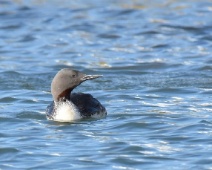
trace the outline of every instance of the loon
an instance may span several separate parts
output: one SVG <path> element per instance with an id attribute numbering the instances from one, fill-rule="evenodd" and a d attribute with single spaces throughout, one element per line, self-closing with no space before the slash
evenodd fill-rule
<path id="1" fill-rule="evenodd" d="M 87 80 L 95 79 L 101 77 L 101 75 L 87 75 L 83 73 L 76 70 L 73 70 L 69 68 L 64 68 L 59 71 L 55 76 L 52 81 L 51 86 L 51 92 L 54 100 L 51 104 L 47 106 L 46 113 L 47 119 L 50 120 L 61 122 L 70 122 L 78 119 L 87 118 L 102 118 L 106 116 L 107 112 L 104 106 L 96 99 L 91 95 L 90 94 L 82 93 L 72 93 L 73 89 L 75 88 L 83 82 Z"/>

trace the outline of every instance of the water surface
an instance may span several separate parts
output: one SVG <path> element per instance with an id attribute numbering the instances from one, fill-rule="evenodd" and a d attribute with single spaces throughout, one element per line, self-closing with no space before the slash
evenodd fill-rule
<path id="1" fill-rule="evenodd" d="M 212 4 L 209 0 L 201 1 L 153 1 L 149 2 L 137 1 L 99 1 L 93 0 L 65 1 L 14 1 L 0 1 L 0 130 L 0 169 L 127 169 L 131 170 L 144 169 L 212 169 L 212 146 L 211 142 L 212 132 L 212 57 L 212 23 L 211 18 Z M 108 114 L 107 118 L 98 120 L 85 120 L 68 123 L 57 123 L 46 120 L 45 113 L 46 106 L 53 100 L 50 91 L 51 80 L 58 70 L 65 67 L 70 67 L 89 74 L 102 74 L 103 78 L 84 83 L 75 90 L 92 94 L 107 108 Z"/>

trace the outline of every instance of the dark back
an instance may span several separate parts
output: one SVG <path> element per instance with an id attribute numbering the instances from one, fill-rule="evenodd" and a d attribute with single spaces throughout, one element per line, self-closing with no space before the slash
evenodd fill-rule
<path id="1" fill-rule="evenodd" d="M 106 110 L 97 99 L 95 99 L 92 95 L 83 93 L 75 93 L 71 94 L 71 102 L 73 102 L 77 107 L 83 117 L 89 117 L 94 114 L 97 114 L 102 112 L 106 112 Z"/>

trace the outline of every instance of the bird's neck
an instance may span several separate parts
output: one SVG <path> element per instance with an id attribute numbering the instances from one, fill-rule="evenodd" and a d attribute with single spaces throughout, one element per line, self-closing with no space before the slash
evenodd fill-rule
<path id="1" fill-rule="evenodd" d="M 70 100 L 70 96 L 71 92 L 73 89 L 67 89 L 61 93 L 57 98 L 57 101 L 63 101 Z"/>

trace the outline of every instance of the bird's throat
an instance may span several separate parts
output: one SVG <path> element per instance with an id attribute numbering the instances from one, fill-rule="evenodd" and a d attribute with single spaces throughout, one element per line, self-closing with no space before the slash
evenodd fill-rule
<path id="1" fill-rule="evenodd" d="M 70 100 L 70 96 L 71 92 L 73 89 L 67 89 L 64 91 L 59 95 L 58 94 L 57 101 L 63 101 Z"/>

